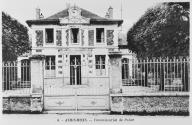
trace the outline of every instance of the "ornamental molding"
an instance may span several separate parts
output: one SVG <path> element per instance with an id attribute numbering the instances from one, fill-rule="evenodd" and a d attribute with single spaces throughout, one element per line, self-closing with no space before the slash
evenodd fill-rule
<path id="1" fill-rule="evenodd" d="M 68 17 L 60 18 L 60 24 L 89 24 L 90 23 L 90 19 L 88 18 L 84 18 L 86 17 L 81 16 L 81 9 L 75 6 L 71 7 L 68 9 L 69 16 Z"/>

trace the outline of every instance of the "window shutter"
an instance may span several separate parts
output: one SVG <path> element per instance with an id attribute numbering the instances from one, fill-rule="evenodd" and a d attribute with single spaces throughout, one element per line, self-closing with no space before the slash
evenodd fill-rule
<path id="1" fill-rule="evenodd" d="M 84 44 L 84 30 L 82 28 L 81 33 L 81 37 L 82 47 Z"/>
<path id="2" fill-rule="evenodd" d="M 101 42 L 104 42 L 105 41 L 104 32 L 102 32 L 101 37 Z"/>
<path id="3" fill-rule="evenodd" d="M 114 43 L 113 39 L 114 37 L 113 32 L 115 31 L 113 30 L 107 30 L 107 45 L 113 45 Z"/>
<path id="4" fill-rule="evenodd" d="M 73 39 L 74 39 L 72 31 L 72 28 L 70 31 L 70 43 L 73 43 Z"/>
<path id="5" fill-rule="evenodd" d="M 69 44 L 69 29 L 67 29 L 66 32 L 66 43 L 68 47 Z"/>
<path id="6" fill-rule="evenodd" d="M 89 46 L 93 46 L 94 44 L 94 30 L 89 30 L 88 32 L 88 36 Z"/>
<path id="7" fill-rule="evenodd" d="M 77 43 L 81 42 L 80 41 L 80 32 L 78 32 L 77 37 Z"/>
<path id="8" fill-rule="evenodd" d="M 37 30 L 35 31 L 36 35 L 36 46 L 41 47 L 39 46 L 43 46 L 43 30 Z"/>
<path id="9" fill-rule="evenodd" d="M 62 31 L 60 30 L 56 30 L 56 45 L 58 46 L 62 46 L 62 36 L 61 38 Z"/>

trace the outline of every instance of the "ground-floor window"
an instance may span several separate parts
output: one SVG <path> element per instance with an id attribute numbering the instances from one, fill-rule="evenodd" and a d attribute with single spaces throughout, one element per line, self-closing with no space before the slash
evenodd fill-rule
<path id="1" fill-rule="evenodd" d="M 106 73 L 105 59 L 105 55 L 96 55 L 95 58 L 96 71 L 96 75 L 99 76 L 105 75 Z"/>
<path id="2" fill-rule="evenodd" d="M 45 61 L 45 73 L 46 77 L 55 77 L 55 72 L 56 74 L 55 69 L 56 69 L 55 62 L 55 56 L 46 56 Z"/>

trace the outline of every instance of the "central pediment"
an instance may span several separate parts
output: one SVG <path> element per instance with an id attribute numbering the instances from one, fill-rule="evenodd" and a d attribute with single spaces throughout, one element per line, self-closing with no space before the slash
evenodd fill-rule
<path id="1" fill-rule="evenodd" d="M 81 9 L 79 7 L 73 6 L 74 7 L 70 7 L 68 10 L 68 11 L 69 16 L 68 17 L 60 18 L 60 24 L 89 24 L 90 23 L 90 19 L 88 18 L 84 18 L 86 17 L 81 16 Z"/>

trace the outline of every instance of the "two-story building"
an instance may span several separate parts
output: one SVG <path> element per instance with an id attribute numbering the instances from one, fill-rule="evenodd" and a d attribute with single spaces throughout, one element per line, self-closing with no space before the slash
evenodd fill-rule
<path id="1" fill-rule="evenodd" d="M 129 58 L 133 57 L 127 48 L 119 47 L 119 40 L 118 36 L 121 30 L 122 20 L 113 19 L 113 7 L 109 8 L 105 18 L 83 9 L 76 6 L 72 6 L 47 18 L 42 18 L 40 9 L 36 9 L 36 20 L 28 20 L 27 23 L 32 31 L 32 55 L 45 55 L 44 66 L 44 91 L 45 109 L 49 110 L 50 109 L 91 109 L 108 110 L 110 106 L 109 98 L 110 90 L 112 89 L 119 88 L 122 83 L 122 73 L 120 64 L 123 57 Z M 126 59 L 124 61 L 128 63 Z"/>

